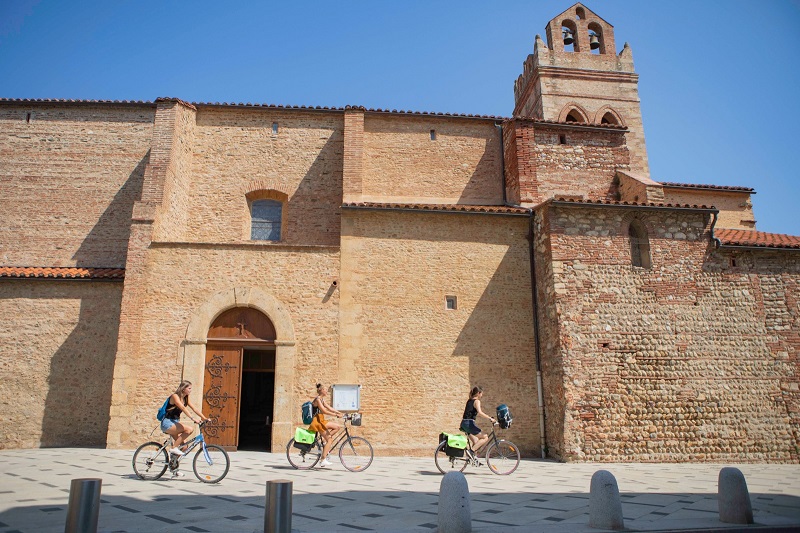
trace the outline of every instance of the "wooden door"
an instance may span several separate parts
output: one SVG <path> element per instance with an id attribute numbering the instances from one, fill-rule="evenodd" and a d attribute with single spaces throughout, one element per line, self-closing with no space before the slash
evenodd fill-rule
<path id="1" fill-rule="evenodd" d="M 206 435 L 209 442 L 230 449 L 235 449 L 238 445 L 239 406 L 242 368 L 242 348 L 208 344 L 206 351 L 206 360 L 202 411 L 213 421 L 207 427 Z"/>

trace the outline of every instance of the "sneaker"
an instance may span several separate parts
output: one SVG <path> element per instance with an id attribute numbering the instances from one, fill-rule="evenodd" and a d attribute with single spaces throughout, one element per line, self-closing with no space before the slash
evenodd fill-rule
<path id="1" fill-rule="evenodd" d="M 172 473 L 173 478 L 176 478 L 185 477 L 185 474 L 182 472 L 178 470 L 173 470 Z"/>
<path id="2" fill-rule="evenodd" d="M 170 450 L 170 453 L 177 456 L 181 456 L 185 453 L 178 448 L 174 448 Z"/>
<path id="3" fill-rule="evenodd" d="M 327 467 L 332 466 L 333 463 L 331 462 L 326 458 L 327 459 L 323 459 L 320 463 L 320 467 Z"/>

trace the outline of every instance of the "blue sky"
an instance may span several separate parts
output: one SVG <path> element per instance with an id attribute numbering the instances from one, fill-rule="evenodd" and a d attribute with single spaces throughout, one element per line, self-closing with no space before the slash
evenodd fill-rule
<path id="1" fill-rule="evenodd" d="M 132 99 L 150 101 L 162 95 L 197 102 L 240 102 L 317 106 L 361 105 L 371 108 L 510 116 L 513 106 L 513 84 L 535 39 L 549 20 L 573 4 L 568 1 L 379 1 L 231 2 L 151 0 L 114 0 L 69 2 L 53 0 L 0 0 L 0 98 Z M 755 187 L 754 207 L 758 230 L 800 235 L 800 171 L 797 164 L 800 93 L 800 0 L 700 1 L 591 0 L 583 4 L 614 25 L 618 51 L 626 41 L 632 48 L 637 72 L 651 174 L 655 180 Z"/>

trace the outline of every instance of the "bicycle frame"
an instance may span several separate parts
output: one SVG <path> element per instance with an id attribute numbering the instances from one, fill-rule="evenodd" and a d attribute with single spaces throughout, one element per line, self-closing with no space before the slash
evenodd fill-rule
<path id="1" fill-rule="evenodd" d="M 189 456 L 190 452 L 199 445 L 201 445 L 205 460 L 210 464 L 212 461 L 207 451 L 206 443 L 202 432 L 203 424 L 198 426 L 198 434 L 194 437 L 182 445 L 187 447 L 182 456 L 179 456 L 169 453 L 169 466 L 171 471 L 177 469 L 180 463 L 184 458 Z M 165 449 L 169 452 L 168 447 L 169 449 L 174 442 L 173 436 L 169 436 L 164 442 L 159 452 Z"/>

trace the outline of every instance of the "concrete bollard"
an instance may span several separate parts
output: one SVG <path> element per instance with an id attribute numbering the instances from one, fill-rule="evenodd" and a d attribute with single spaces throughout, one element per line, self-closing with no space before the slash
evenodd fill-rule
<path id="1" fill-rule="evenodd" d="M 620 496 L 616 479 L 609 471 L 599 470 L 592 475 L 590 486 L 589 515 L 589 526 L 594 528 L 618 530 L 624 529 L 624 523 Z"/>
<path id="2" fill-rule="evenodd" d="M 720 521 L 728 523 L 741 524 L 754 524 L 752 505 L 744 475 L 738 468 L 726 467 L 720 470 L 718 481 L 718 501 Z"/>
<path id="3" fill-rule="evenodd" d="M 266 482 L 266 498 L 264 528 L 264 533 L 291 533 L 292 515 L 292 492 L 293 482 L 288 480 L 272 480 Z"/>
<path id="4" fill-rule="evenodd" d="M 96 533 L 98 525 L 102 479 L 96 478 L 71 479 L 65 533 Z"/>
<path id="5" fill-rule="evenodd" d="M 461 472 L 453 471 L 445 474 L 440 485 L 438 512 L 438 533 L 471 533 L 471 515 L 469 491 L 467 480 Z"/>

